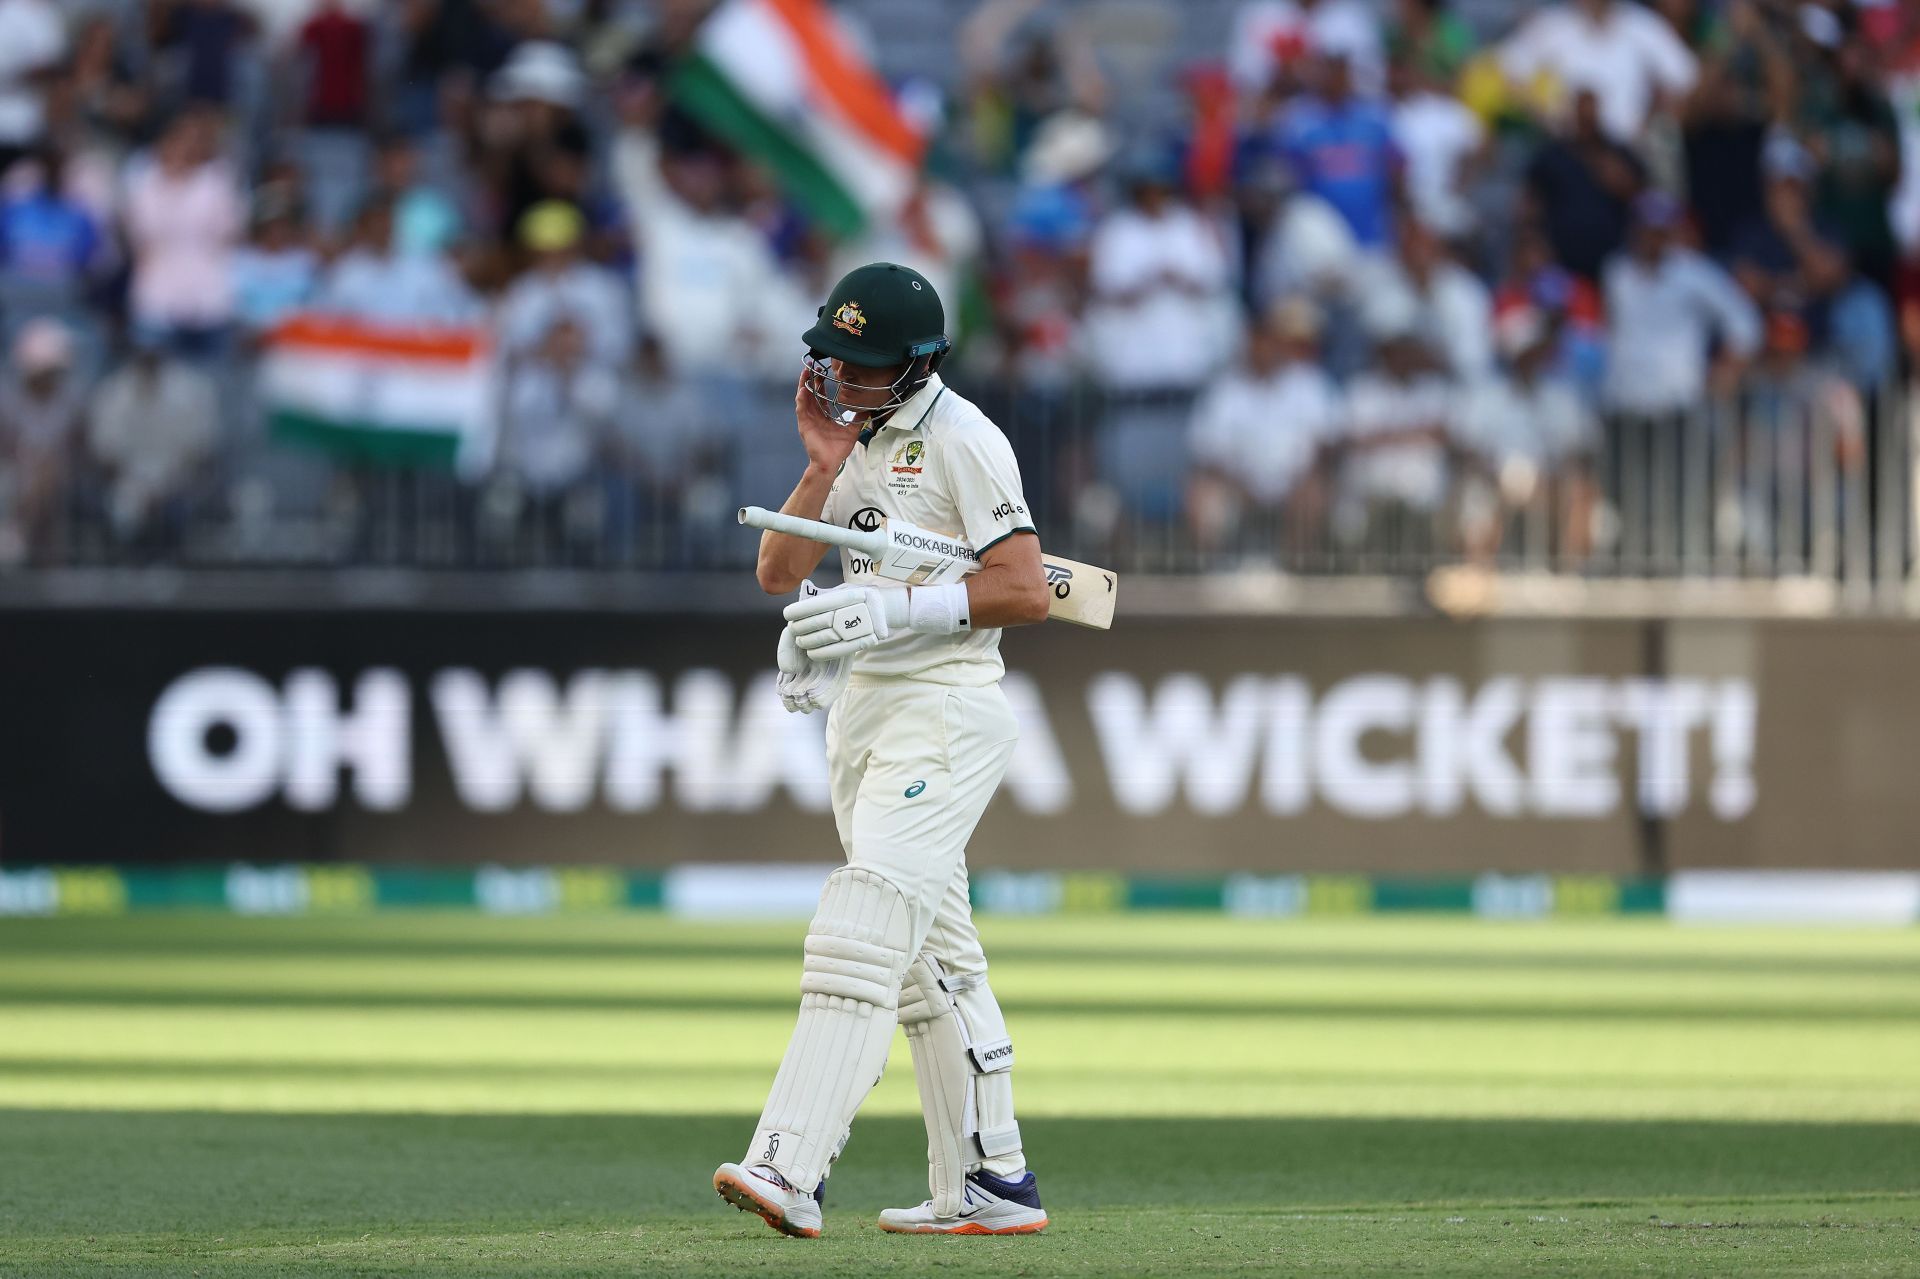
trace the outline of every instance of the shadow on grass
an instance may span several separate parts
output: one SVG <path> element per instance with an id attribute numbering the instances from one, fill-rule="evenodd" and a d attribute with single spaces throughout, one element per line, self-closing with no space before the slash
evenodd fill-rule
<path id="1" fill-rule="evenodd" d="M 485 919 L 459 932 L 404 935 L 366 928 L 365 921 L 248 920 L 209 915 L 210 928 L 194 929 L 192 916 L 156 916 L 144 918 L 13 920 L 0 936 L 0 955 L 121 955 L 131 964 L 175 957 L 278 960 L 331 958 L 460 961 L 702 961 L 716 958 L 799 962 L 804 924 L 796 920 L 782 938 L 730 929 L 649 935 L 652 916 L 636 915 L 631 936 L 610 937 L 598 931 L 574 938 L 528 934 L 507 921 Z M 1260 945 L 1205 947 L 1156 944 L 1146 950 L 1105 944 L 1033 946 L 1015 941 L 990 943 L 995 963 L 1032 963 L 1193 965 L 1243 971 L 1250 967 L 1323 971 L 1606 972 L 1679 975 L 1920 977 L 1920 958 L 1813 955 L 1801 957 L 1707 954 L 1635 954 L 1606 950 L 1547 949 L 1488 952 L 1394 949 L 1378 951 L 1289 950 Z"/>
<path id="2" fill-rule="evenodd" d="M 1698 999 L 1489 1001 L 1464 988 L 1456 1004 L 1430 999 L 1335 1001 L 1278 996 L 1250 998 L 1141 999 L 1120 991 L 1103 998 L 1050 998 L 1005 994 L 1001 1000 L 1009 1015 L 1067 1017 L 1075 1015 L 1209 1019 L 1218 1018 L 1410 1019 L 1485 1022 L 1532 1020 L 1736 1022 L 1868 1023 L 1886 1021 L 1908 1022 L 1920 1014 L 1920 1004 L 1903 997 L 1854 1004 L 1800 998 L 1742 1005 Z M 345 982 L 323 989 L 274 989 L 257 984 L 189 986 L 127 979 L 62 986 L 0 980 L 0 1007 L 46 1005 L 335 1010 L 496 1010 L 504 1013 L 652 1011 L 690 1013 L 790 1012 L 798 1007 L 798 994 L 748 989 L 724 992 L 648 989 L 637 979 L 634 989 L 587 992 L 571 989 L 505 991 L 433 990 L 427 981 L 403 989 L 350 990 Z"/>
<path id="3" fill-rule="evenodd" d="M 0 1233 L 30 1236 L 309 1228 L 323 1232 L 350 1220 L 394 1228 L 507 1220 L 607 1226 L 718 1210 L 708 1180 L 717 1162 L 738 1156 L 754 1122 L 750 1116 L 397 1116 L 0 1110 Z M 1920 1125 L 1325 1119 L 1041 1119 L 1023 1125 L 1051 1208 L 1202 1205 L 1221 1210 L 1302 1210 L 1429 1203 L 1602 1204 L 1629 1200 L 1920 1194 Z M 925 1132 L 914 1118 L 862 1119 L 828 1192 L 832 1206 L 865 1211 L 923 1194 Z"/>

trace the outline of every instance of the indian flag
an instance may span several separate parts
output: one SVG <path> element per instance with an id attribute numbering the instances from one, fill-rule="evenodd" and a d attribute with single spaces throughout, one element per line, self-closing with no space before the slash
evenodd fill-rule
<path id="1" fill-rule="evenodd" d="M 693 54 L 676 73 L 672 94 L 685 109 L 744 154 L 766 165 L 805 213 L 830 234 L 843 238 L 857 233 L 871 221 L 892 216 L 909 194 L 923 159 L 924 139 L 904 118 L 885 85 L 857 52 L 832 9 L 820 0 L 724 0 L 702 25 Z"/>
<path id="2" fill-rule="evenodd" d="M 491 446 L 494 420 L 493 359 L 490 340 L 482 327 L 398 328 L 359 320 L 300 314 L 282 323 L 267 338 L 261 369 L 261 392 L 276 439 L 319 447 L 355 460 L 396 465 L 450 466 L 480 464 Z"/>

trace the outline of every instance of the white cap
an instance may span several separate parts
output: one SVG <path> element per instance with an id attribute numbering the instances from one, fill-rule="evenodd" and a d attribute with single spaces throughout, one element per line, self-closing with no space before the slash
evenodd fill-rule
<path id="1" fill-rule="evenodd" d="M 490 92 L 499 101 L 540 101 L 567 108 L 578 107 L 586 88 L 586 78 L 573 54 L 558 43 L 537 40 L 524 42 L 514 47 L 506 63 L 491 79 Z"/>

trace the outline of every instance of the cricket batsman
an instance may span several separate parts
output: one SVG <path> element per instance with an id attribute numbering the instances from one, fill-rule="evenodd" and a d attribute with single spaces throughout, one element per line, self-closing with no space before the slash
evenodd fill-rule
<path id="1" fill-rule="evenodd" d="M 874 263 L 852 271 L 834 286 L 812 329 L 794 407 L 808 463 L 782 512 L 872 530 L 887 516 L 964 538 L 979 551 L 980 569 L 960 583 L 911 588 L 877 577 L 867 556 L 842 549 L 843 585 L 816 593 L 806 581 L 829 547 L 798 536 L 765 531 L 758 551 L 757 580 L 768 593 L 803 592 L 785 611 L 779 653 L 781 695 L 791 711 L 831 708 L 826 729 L 832 804 L 846 864 L 829 875 L 805 941 L 799 1019 L 744 1157 L 718 1167 L 713 1184 L 723 1198 L 790 1236 L 819 1236 L 824 1181 L 861 1103 L 883 1073 L 896 1021 L 907 1032 L 928 1135 L 930 1200 L 880 1213 L 880 1229 L 897 1233 L 1020 1234 L 1048 1225 L 1014 1117 L 1011 1080 L 1014 1053 L 970 912 L 965 846 L 1012 757 L 1018 729 L 1001 689 L 1000 629 L 1045 620 L 1049 602 L 1040 549 L 1009 442 L 980 410 L 944 385 L 936 371 L 950 348 L 941 300 L 922 275 L 900 264 Z"/>

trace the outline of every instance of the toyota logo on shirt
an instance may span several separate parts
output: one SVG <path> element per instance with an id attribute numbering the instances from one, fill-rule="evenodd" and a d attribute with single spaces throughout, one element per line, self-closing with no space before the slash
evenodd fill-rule
<path id="1" fill-rule="evenodd" d="M 874 507 L 866 507 L 855 512 L 848 521 L 849 527 L 862 532 L 874 532 L 880 527 L 884 519 L 884 512 Z"/>

